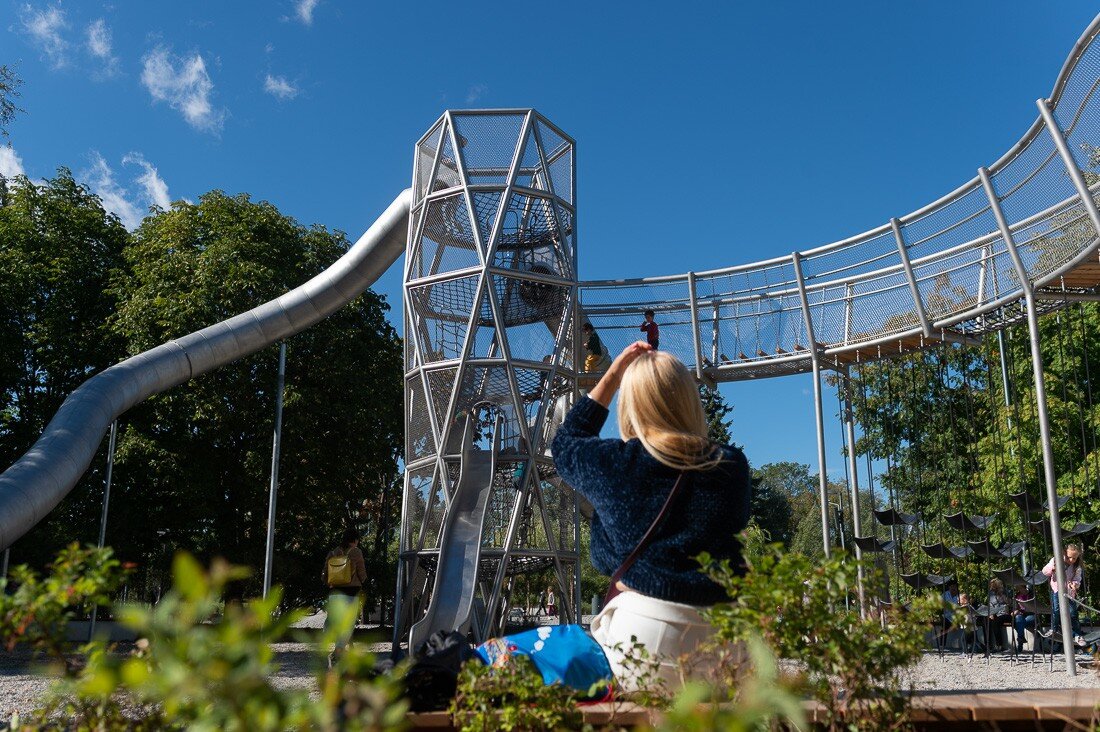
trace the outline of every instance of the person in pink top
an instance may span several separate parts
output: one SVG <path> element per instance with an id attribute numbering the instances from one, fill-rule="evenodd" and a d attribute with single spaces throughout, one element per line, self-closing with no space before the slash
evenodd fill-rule
<path id="1" fill-rule="evenodd" d="M 655 315 L 654 310 L 644 310 L 644 321 L 640 327 L 640 330 L 646 333 L 647 343 L 656 351 L 659 347 L 659 325 L 654 321 Z"/>
<path id="2" fill-rule="evenodd" d="M 1083 581 L 1084 573 L 1081 548 L 1076 544 L 1069 544 L 1065 547 L 1063 560 L 1065 566 L 1066 586 L 1064 594 L 1065 598 L 1076 598 Z M 1062 593 L 1057 581 L 1055 567 L 1055 558 L 1051 559 L 1042 570 L 1043 574 L 1050 578 L 1052 617 L 1052 630 L 1057 633 L 1061 627 L 1061 620 L 1059 612 L 1059 603 Z M 1069 601 L 1069 614 L 1071 622 L 1074 643 L 1083 646 L 1084 642 L 1078 614 L 1077 602 Z"/>

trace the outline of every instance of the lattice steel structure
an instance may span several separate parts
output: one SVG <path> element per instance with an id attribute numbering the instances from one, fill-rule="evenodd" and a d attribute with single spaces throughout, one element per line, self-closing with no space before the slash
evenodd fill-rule
<path id="1" fill-rule="evenodd" d="M 577 505 L 573 492 L 558 480 L 548 450 L 553 431 L 572 403 L 576 387 L 574 341 L 576 301 L 575 142 L 534 110 L 447 111 L 416 145 L 413 201 L 405 272 L 406 470 L 400 546 L 398 638 L 423 635 L 432 630 L 470 627 L 479 638 L 499 630 L 509 606 L 509 588 L 518 574 L 550 569 L 564 621 L 575 619 L 579 590 Z M 459 537 L 471 525 L 480 526 L 480 542 L 464 547 Z"/>

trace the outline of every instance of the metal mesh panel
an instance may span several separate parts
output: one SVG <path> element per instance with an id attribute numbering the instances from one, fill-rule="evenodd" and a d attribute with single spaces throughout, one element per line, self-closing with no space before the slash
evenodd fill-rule
<path id="1" fill-rule="evenodd" d="M 483 250 L 488 250 L 489 243 L 498 214 L 503 193 L 499 191 L 477 191 L 472 194 L 473 208 L 478 227 Z"/>
<path id="2" fill-rule="evenodd" d="M 891 228 L 886 230 L 864 235 L 849 243 L 820 252 L 806 255 L 801 260 L 803 275 L 808 285 L 819 279 L 834 280 L 841 277 L 852 278 L 901 264 L 896 243 Z M 793 283 L 793 271 L 791 277 Z"/>
<path id="3" fill-rule="evenodd" d="M 461 154 L 468 182 L 476 185 L 483 184 L 506 185 L 509 169 L 513 161 L 524 118 L 524 114 L 465 114 L 457 113 L 452 116 L 461 149 Z"/>
<path id="4" fill-rule="evenodd" d="M 444 272 L 473 267 L 481 264 L 477 252 L 477 240 L 466 203 L 465 193 L 461 193 L 428 201 L 423 228 L 413 250 L 412 262 L 409 271 L 409 279 L 413 280 Z"/>
<path id="5" fill-rule="evenodd" d="M 927 317 L 933 322 L 962 313 L 974 307 L 978 303 L 979 292 L 984 286 L 983 262 L 986 258 L 982 247 L 964 249 L 951 255 L 944 255 L 913 264 L 914 274 Z"/>
<path id="6" fill-rule="evenodd" d="M 447 494 L 438 474 L 432 482 L 427 500 L 424 523 L 421 529 L 422 542 L 418 542 L 418 548 L 423 549 L 438 549 L 447 503 Z M 446 467 L 451 475 L 450 482 L 453 486 L 456 477 L 457 466 L 449 462 Z"/>
<path id="7" fill-rule="evenodd" d="M 1012 224 L 1039 213 L 1073 194 L 1074 190 L 1049 133 L 1044 129 L 1017 154 L 1000 169 L 992 174 L 994 189 L 1001 200 L 1001 207 L 1008 222 Z"/>
<path id="8" fill-rule="evenodd" d="M 445 452 L 455 452 L 450 443 L 455 437 L 452 433 L 454 425 L 450 424 L 448 430 L 447 409 L 453 390 L 457 368 L 449 368 L 435 369 L 425 372 L 430 396 L 437 424 L 444 430 L 443 441 L 447 442 L 444 448 Z M 461 440 L 461 432 L 456 436 Z"/>
<path id="9" fill-rule="evenodd" d="M 535 129 L 533 125 L 528 133 L 521 162 L 514 185 L 528 188 L 550 192 L 550 183 L 547 171 L 543 166 L 536 139 Z"/>
<path id="10" fill-rule="evenodd" d="M 406 379 L 406 411 L 410 416 L 406 431 L 406 461 L 411 462 L 435 453 L 435 444 L 432 438 L 431 424 L 424 390 L 419 374 Z"/>
<path id="11" fill-rule="evenodd" d="M 426 139 L 417 146 L 414 166 L 415 200 L 417 204 L 427 193 L 434 163 L 439 146 L 439 141 L 445 127 L 441 121 L 434 130 L 430 132 Z"/>
<path id="12" fill-rule="evenodd" d="M 1056 97 L 1056 108 L 1067 119 L 1078 114 L 1078 111 L 1086 108 L 1089 102 L 1089 95 L 1094 94 L 1100 82 L 1100 44 L 1096 43 L 1098 31 L 1089 38 L 1073 69 Z M 1093 144 L 1100 138 L 1092 137 Z"/>
<path id="13" fill-rule="evenodd" d="M 516 454 L 514 449 L 509 452 L 502 452 L 494 474 L 481 541 L 483 547 L 504 548 L 508 529 L 511 523 L 516 501 L 528 466 L 528 460 L 509 459 Z"/>
<path id="14" fill-rule="evenodd" d="M 950 200 L 913 219 L 903 220 L 900 227 L 911 261 L 951 249 L 996 231 L 997 225 L 983 188 L 979 183 L 975 183 L 962 193 Z"/>
<path id="15" fill-rule="evenodd" d="M 555 194 L 562 199 L 570 204 L 574 203 L 573 179 L 574 157 L 574 151 L 573 146 L 547 124 L 540 119 L 537 123 Z"/>
<path id="16" fill-rule="evenodd" d="M 1029 278 L 1034 282 L 1041 282 L 1057 272 L 1077 255 L 1094 244 L 1096 237 L 1096 232 L 1079 199 L 1073 199 L 1070 203 L 1053 211 L 1049 216 L 1013 231 L 1013 237 Z"/>
<path id="17" fill-rule="evenodd" d="M 468 321 L 480 276 L 474 275 L 408 288 L 410 305 L 416 310 L 418 327 L 416 333 L 423 363 L 432 363 L 460 358 L 468 329 Z"/>
<path id="18" fill-rule="evenodd" d="M 502 268 L 529 271 L 539 274 L 567 279 L 571 278 L 571 253 L 563 246 L 561 235 L 550 199 L 535 197 L 517 193 L 512 195 L 504 212 L 498 246 L 493 258 L 493 266 Z"/>
<path id="19" fill-rule="evenodd" d="M 867 342 L 891 333 L 904 332 L 920 325 L 907 278 L 900 268 L 896 271 L 852 283 L 851 326 L 851 342 Z"/>
<path id="20" fill-rule="evenodd" d="M 403 547 L 409 547 L 414 546 L 418 543 L 426 512 L 428 500 L 430 496 L 434 466 L 428 466 L 407 471 L 405 477 L 405 503 L 404 508 L 406 519 L 406 532 L 401 541 Z"/>
<path id="21" fill-rule="evenodd" d="M 493 274 L 492 281 L 495 295 L 500 308 L 504 327 L 508 329 L 508 335 L 511 344 L 511 333 L 519 326 L 539 324 L 541 328 L 530 332 L 536 333 L 546 331 L 551 340 L 540 340 L 542 351 L 535 360 L 541 360 L 543 356 L 552 353 L 554 344 L 552 336 L 556 333 L 568 301 L 569 287 L 549 284 L 541 281 Z"/>

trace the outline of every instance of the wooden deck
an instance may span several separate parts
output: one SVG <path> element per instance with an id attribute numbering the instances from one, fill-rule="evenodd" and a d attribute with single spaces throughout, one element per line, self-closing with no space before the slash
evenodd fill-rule
<path id="1" fill-rule="evenodd" d="M 919 692 L 914 699 L 913 718 L 918 730 L 962 729 L 1065 729 L 1070 721 L 1083 724 L 1086 729 L 1100 722 L 1097 709 L 1100 704 L 1100 688 L 1094 689 L 978 691 L 962 692 Z M 627 728 L 651 724 L 655 719 L 646 708 L 626 702 L 593 704 L 583 707 L 584 721 L 597 727 L 610 725 Z M 454 730 L 449 716 L 444 712 L 407 715 L 413 730 Z M 807 718 L 812 722 L 820 718 L 821 707 L 815 702 L 805 702 Z"/>

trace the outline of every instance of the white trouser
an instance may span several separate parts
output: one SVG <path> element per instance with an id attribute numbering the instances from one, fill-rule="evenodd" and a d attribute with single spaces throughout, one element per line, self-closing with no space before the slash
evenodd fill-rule
<path id="1" fill-rule="evenodd" d="M 590 627 L 592 635 L 604 650 L 621 691 L 636 691 L 640 685 L 639 672 L 648 672 L 663 681 L 668 692 L 676 692 L 682 684 L 680 657 L 692 653 L 713 634 L 713 628 L 699 613 L 704 608 L 656 599 L 634 591 L 619 593 L 592 621 Z M 701 676 L 712 670 L 705 657 L 697 654 L 689 660 L 690 676 Z M 644 646 L 650 658 L 639 663 L 638 652 L 633 650 L 632 636 Z M 654 661 L 660 665 L 653 669 Z"/>

